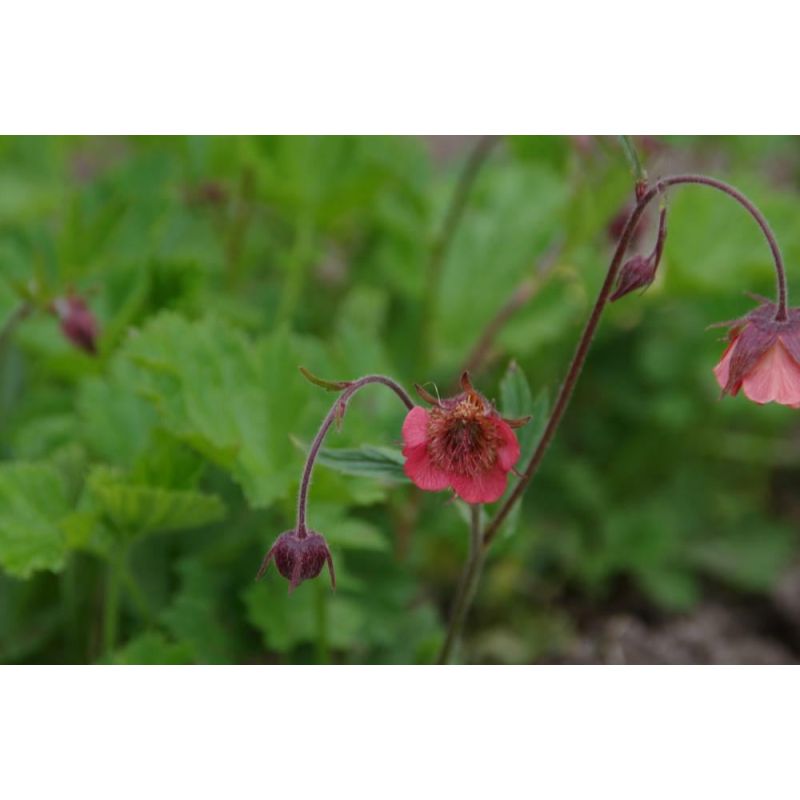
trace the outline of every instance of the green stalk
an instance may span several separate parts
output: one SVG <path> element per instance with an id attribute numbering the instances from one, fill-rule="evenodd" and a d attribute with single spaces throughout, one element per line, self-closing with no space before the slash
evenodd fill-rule
<path id="1" fill-rule="evenodd" d="M 469 555 L 458 587 L 444 644 L 438 658 L 438 664 L 448 664 L 461 633 L 468 612 L 474 598 L 483 568 L 485 553 L 482 544 L 481 505 L 470 505 L 471 517 Z"/>
<path id="2" fill-rule="evenodd" d="M 120 578 L 121 574 L 120 559 L 112 557 L 107 563 L 106 572 L 106 582 L 103 627 L 103 652 L 106 658 L 110 658 L 115 648 L 117 639 L 120 602 Z"/>
<path id="3" fill-rule="evenodd" d="M 317 632 L 316 644 L 317 662 L 323 664 L 330 663 L 330 656 L 328 642 L 328 618 L 327 597 L 328 593 L 326 588 L 321 581 L 315 581 L 314 585 L 315 597 L 315 605 Z"/>

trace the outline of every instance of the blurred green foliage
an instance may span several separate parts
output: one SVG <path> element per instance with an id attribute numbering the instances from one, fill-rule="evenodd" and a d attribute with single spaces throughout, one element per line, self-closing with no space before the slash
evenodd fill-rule
<path id="1" fill-rule="evenodd" d="M 430 254 L 471 141 L 400 138 L 12 138 L 0 140 L 0 325 L 13 317 L 23 291 L 48 299 L 74 290 L 86 297 L 102 325 L 97 358 L 75 349 L 43 306 L 8 332 L 0 351 L 0 661 L 13 662 L 215 663 L 234 662 L 431 662 L 468 543 L 463 516 L 444 495 L 422 495 L 398 474 L 396 450 L 404 409 L 389 392 L 372 385 L 353 401 L 340 433 L 331 433 L 311 490 L 309 523 L 327 537 L 334 555 L 339 587 L 334 595 L 323 580 L 306 582 L 293 595 L 272 567 L 260 584 L 252 581 L 262 556 L 279 533 L 291 527 L 303 452 L 334 397 L 303 380 L 298 365 L 335 380 L 376 372 L 452 393 L 460 370 L 487 325 L 520 285 L 538 273 L 538 290 L 502 327 L 472 381 L 513 416 L 535 415 L 522 447 L 532 448 L 611 256 L 608 223 L 629 200 L 632 180 L 615 139 L 513 137 L 496 145 L 478 176 L 430 297 Z M 729 199 L 699 186 L 670 194 L 669 236 L 659 279 L 644 296 L 630 296 L 608 310 L 561 430 L 520 510 L 493 548 L 463 649 L 466 661 L 527 661 L 560 656 L 576 630 L 571 606 L 599 607 L 630 586 L 636 603 L 667 613 L 689 609 L 717 585 L 746 595 L 768 592 L 797 552 L 798 505 L 791 490 L 799 468 L 796 415 L 784 407 L 758 407 L 741 398 L 720 402 L 711 370 L 722 348 L 706 325 L 739 316 L 751 306 L 742 291 L 771 292 L 773 279 L 767 247 L 754 223 Z M 734 183 L 751 195 L 773 223 L 792 275 L 800 254 L 800 148 L 792 138 L 677 138 L 640 142 L 651 176 L 690 166 Z"/>

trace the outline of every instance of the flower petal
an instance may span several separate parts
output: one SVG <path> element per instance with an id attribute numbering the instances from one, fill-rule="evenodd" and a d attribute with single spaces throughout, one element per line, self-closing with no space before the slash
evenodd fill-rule
<path id="1" fill-rule="evenodd" d="M 497 419 L 495 422 L 495 430 L 501 439 L 501 443 L 498 448 L 497 456 L 500 467 L 507 472 L 512 469 L 520 457 L 520 447 L 516 436 L 510 426 L 503 419 Z"/>
<path id="2" fill-rule="evenodd" d="M 402 432 L 404 443 L 407 448 L 415 447 L 422 444 L 426 443 L 428 438 L 428 425 L 429 419 L 427 410 L 418 406 L 416 406 L 410 410 L 405 419 L 402 426 Z"/>
<path id="3" fill-rule="evenodd" d="M 732 351 L 736 343 L 735 340 L 728 345 L 720 361 L 713 370 L 716 378 L 723 392 L 728 383 L 730 366 L 730 361 L 732 357 Z M 735 394 L 738 389 L 732 393 Z"/>
<path id="4" fill-rule="evenodd" d="M 781 342 L 777 341 L 761 358 L 754 367 L 743 379 L 743 389 L 746 396 L 755 402 L 760 403 L 776 402 L 785 405 L 795 405 L 800 403 L 800 366 L 794 360 Z"/>
<path id="5" fill-rule="evenodd" d="M 462 499 L 471 504 L 496 502 L 505 492 L 507 481 L 507 473 L 498 462 L 490 471 L 472 476 L 457 475 L 452 477 L 452 485 L 454 490 Z"/>
<path id="6" fill-rule="evenodd" d="M 427 451 L 427 444 L 423 443 L 417 446 L 404 448 L 403 452 L 406 457 L 406 461 L 404 465 L 404 472 L 418 488 L 428 491 L 440 491 L 449 487 L 451 482 L 448 475 L 433 465 Z"/>

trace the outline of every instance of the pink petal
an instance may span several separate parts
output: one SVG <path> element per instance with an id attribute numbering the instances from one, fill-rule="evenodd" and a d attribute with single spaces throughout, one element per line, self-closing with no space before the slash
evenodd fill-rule
<path id="1" fill-rule="evenodd" d="M 423 443 L 415 447 L 407 447 L 402 451 L 406 457 L 406 461 L 404 465 L 404 472 L 418 488 L 428 491 L 440 491 L 447 488 L 450 484 L 450 479 L 448 475 L 433 465 L 427 451 L 427 445 Z"/>
<path id="2" fill-rule="evenodd" d="M 404 443 L 406 447 L 414 447 L 426 443 L 428 438 L 427 432 L 429 419 L 427 410 L 418 406 L 416 406 L 410 410 L 405 419 L 402 426 L 402 432 Z"/>
<path id="3" fill-rule="evenodd" d="M 743 389 L 746 396 L 755 402 L 760 403 L 776 402 L 785 405 L 793 406 L 800 403 L 800 367 L 789 354 L 784 345 L 778 340 L 759 360 L 751 371 L 743 380 Z"/>
<path id="4" fill-rule="evenodd" d="M 479 475 L 467 476 L 460 475 L 452 477 L 452 486 L 455 492 L 465 501 L 472 504 L 496 502 L 505 492 L 507 481 L 507 472 L 497 463 L 493 469 L 488 472 Z"/>
<path id="5" fill-rule="evenodd" d="M 509 425 L 501 419 L 495 420 L 495 430 L 499 435 L 501 439 L 501 443 L 498 449 L 497 454 L 499 464 L 503 470 L 508 471 L 512 469 L 520 457 L 520 447 L 516 435 Z"/>
<path id="6" fill-rule="evenodd" d="M 736 342 L 730 343 L 723 354 L 722 358 L 713 371 L 718 382 L 723 391 L 727 385 L 729 377 L 730 361 L 733 354 L 733 348 Z"/>

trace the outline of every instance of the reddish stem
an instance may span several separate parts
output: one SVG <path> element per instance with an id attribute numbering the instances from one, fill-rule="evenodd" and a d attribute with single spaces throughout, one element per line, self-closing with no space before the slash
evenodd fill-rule
<path id="1" fill-rule="evenodd" d="M 787 317 L 787 292 L 785 271 L 781 254 L 775 236 L 765 218 L 752 202 L 735 188 L 723 182 L 706 176 L 689 174 L 666 177 L 659 180 L 643 194 L 634 207 L 627 221 L 612 258 L 607 274 L 583 332 L 547 424 L 535 451 L 511 494 L 499 509 L 484 531 L 483 546 L 486 550 L 497 534 L 503 522 L 537 471 L 561 421 L 585 362 L 592 341 L 618 272 L 634 231 L 647 205 L 656 197 L 664 193 L 669 187 L 684 184 L 700 184 L 719 190 L 736 200 L 747 210 L 759 225 L 766 238 L 772 252 L 776 274 L 778 301 L 776 319 L 783 322 Z"/>
<path id="2" fill-rule="evenodd" d="M 304 538 L 307 533 L 305 522 L 306 518 L 308 494 L 314 463 L 327 433 L 334 422 L 343 417 L 349 401 L 356 392 L 365 386 L 372 383 L 380 383 L 391 389 L 401 400 L 410 411 L 414 406 L 414 402 L 408 394 L 400 385 L 390 378 L 380 375 L 368 375 L 350 383 L 337 398 L 323 421 L 311 445 L 304 468 L 301 480 L 298 497 L 296 530 L 299 538 Z"/>

